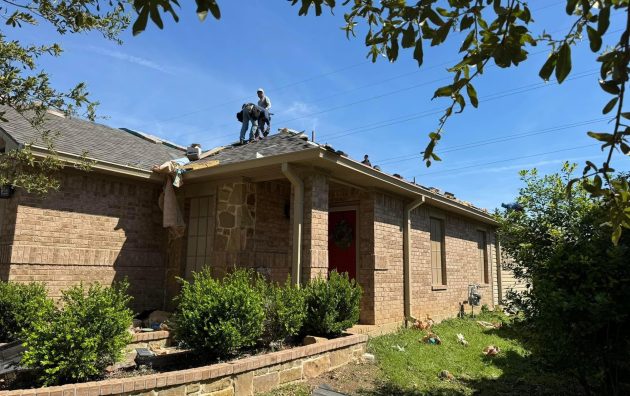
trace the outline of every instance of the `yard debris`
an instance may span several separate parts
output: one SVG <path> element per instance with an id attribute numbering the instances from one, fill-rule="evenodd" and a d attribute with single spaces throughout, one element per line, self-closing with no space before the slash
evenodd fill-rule
<path id="1" fill-rule="evenodd" d="M 434 325 L 434 321 L 432 319 L 429 315 L 427 315 L 427 319 L 423 321 L 421 320 L 416 320 L 414 323 L 414 328 L 416 328 L 422 330 L 428 330 Z"/>
<path id="2" fill-rule="evenodd" d="M 493 322 L 481 321 L 477 321 L 478 324 L 484 328 L 489 329 L 498 329 L 502 327 L 502 323 L 500 322 Z"/>
<path id="3" fill-rule="evenodd" d="M 441 343 L 441 339 L 435 334 L 430 332 L 421 339 L 421 343 L 422 342 L 433 345 L 440 345 Z"/>
<path id="4" fill-rule="evenodd" d="M 457 334 L 458 343 L 463 345 L 464 346 L 468 346 L 469 344 L 467 340 L 465 340 L 464 335 L 460 333 Z"/>
<path id="5" fill-rule="evenodd" d="M 393 350 L 394 349 L 396 349 L 400 352 L 405 352 L 405 348 L 399 345 L 392 345 Z"/>
<path id="6" fill-rule="evenodd" d="M 500 353 L 500 349 L 498 346 L 490 345 L 483 349 L 483 354 L 487 356 L 495 356 L 499 354 Z"/>
<path id="7" fill-rule="evenodd" d="M 439 372 L 438 377 L 443 380 L 453 380 L 456 378 L 447 370 L 443 370 Z"/>
<path id="8" fill-rule="evenodd" d="M 372 354 L 368 353 L 364 353 L 362 356 L 362 359 L 365 361 L 371 362 L 375 362 L 375 356 Z"/>

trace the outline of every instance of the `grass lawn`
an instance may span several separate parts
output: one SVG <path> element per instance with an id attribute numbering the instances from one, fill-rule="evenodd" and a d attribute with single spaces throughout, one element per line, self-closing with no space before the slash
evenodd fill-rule
<path id="1" fill-rule="evenodd" d="M 489 395 L 562 394 L 579 394 L 581 389 L 572 381 L 557 373 L 547 371 L 540 360 L 530 354 L 523 340 L 515 329 L 509 326 L 509 320 L 501 314 L 493 313 L 484 313 L 475 318 L 449 319 L 433 327 L 433 331 L 442 341 L 442 345 L 430 345 L 420 341 L 426 332 L 412 329 L 405 329 L 394 334 L 373 338 L 369 344 L 369 349 L 376 357 L 378 365 L 382 372 L 381 383 L 373 393 L 411 395 L 429 394 L 444 395 L 454 394 L 458 395 L 481 394 Z M 482 352 L 487 345 L 494 345 L 500 347 L 500 353 L 493 357 L 485 356 Z M 485 329 L 477 323 L 478 320 L 503 323 L 501 329 Z M 440 378 L 439 373 L 443 370 L 448 370 L 455 379 L 445 380 Z M 464 346 L 457 342 L 457 333 L 462 333 L 470 345 Z"/>
<path id="2" fill-rule="evenodd" d="M 529 352 L 521 334 L 509 325 L 509 319 L 498 313 L 485 313 L 473 318 L 451 319 L 434 326 L 433 331 L 442 341 L 441 345 L 431 345 L 420 341 L 427 332 L 414 329 L 405 329 L 393 334 L 372 338 L 368 345 L 368 351 L 376 356 L 376 364 L 352 364 L 305 383 L 293 385 L 274 391 L 272 395 L 287 396 L 306 396 L 318 385 L 324 383 L 343 393 L 354 395 L 373 396 L 398 395 L 405 396 L 436 395 L 581 395 L 581 388 L 569 377 L 546 369 L 543 363 Z M 487 345 L 497 345 L 501 352 L 495 357 L 487 357 L 482 352 Z M 478 324 L 478 320 L 504 323 L 500 329 L 486 329 Z M 457 342 L 457 333 L 462 333 L 470 345 L 464 346 Z M 451 379 L 441 379 L 438 374 L 443 370 L 447 370 L 455 377 Z"/>

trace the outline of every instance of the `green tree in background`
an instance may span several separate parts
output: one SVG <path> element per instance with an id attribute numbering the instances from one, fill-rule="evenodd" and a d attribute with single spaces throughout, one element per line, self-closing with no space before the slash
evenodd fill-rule
<path id="1" fill-rule="evenodd" d="M 55 154 L 54 147 L 55 131 L 44 128 L 43 119 L 47 108 L 51 108 L 61 111 L 68 115 L 80 115 L 94 120 L 96 102 L 89 100 L 85 83 L 79 83 L 69 91 L 62 92 L 53 88 L 48 73 L 38 69 L 38 61 L 41 57 L 50 56 L 58 57 L 63 53 L 59 44 L 33 45 L 8 39 L 5 31 L 19 29 L 26 25 L 50 25 L 60 34 L 94 31 L 100 32 L 107 40 L 118 40 L 118 34 L 129 26 L 130 18 L 125 12 L 125 3 L 119 2 L 92 0 L 37 0 L 17 1 L 1 0 L 0 5 L 0 15 L 5 23 L 0 32 L 0 125 L 8 121 L 5 116 L 9 110 L 14 110 L 41 133 L 41 141 L 37 143 L 46 147 L 51 154 L 43 158 L 36 158 L 29 146 L 0 154 L 0 185 L 9 184 L 32 192 L 43 193 L 59 188 L 59 180 L 56 176 L 57 172 L 63 165 Z"/>
<path id="2" fill-rule="evenodd" d="M 575 167 L 566 163 L 560 174 L 541 176 L 534 170 L 520 172 L 523 185 L 516 200 L 522 210 L 503 210 L 497 217 L 500 223 L 499 232 L 503 251 L 514 259 L 511 267 L 516 277 L 531 286 L 523 293 L 511 293 L 510 300 L 523 312 L 528 327 L 523 333 L 534 337 L 535 354 L 542 356 L 556 368 L 564 369 L 575 375 L 588 394 L 618 395 L 630 392 L 628 380 L 630 373 L 630 278 L 630 234 L 624 233 L 615 247 L 610 239 L 610 226 L 602 227 L 600 222 L 606 208 L 599 199 L 594 200 L 586 189 L 579 184 L 568 187 Z M 569 197 L 566 193 L 567 187 L 573 191 Z"/>
<path id="3" fill-rule="evenodd" d="M 630 188 L 626 180 L 611 180 L 614 153 L 630 154 L 630 128 L 628 121 L 630 113 L 623 110 L 630 55 L 630 14 L 627 0 L 566 0 L 565 12 L 575 20 L 571 28 L 557 37 L 547 33 L 535 35 L 530 28 L 535 16 L 525 0 L 421 0 L 410 4 L 404 0 L 347 0 L 339 4 L 334 0 L 289 0 L 290 5 L 299 7 L 298 15 L 306 15 L 311 11 L 320 16 L 325 8 L 332 11 L 341 8 L 344 14 L 343 27 L 347 36 L 355 36 L 359 30 L 365 32 L 364 43 L 373 62 L 382 54 L 390 61 L 396 61 L 404 49 L 422 66 L 425 46 L 438 46 L 462 36 L 451 34 L 458 31 L 465 35 L 459 51 L 461 59 L 449 69 L 453 76 L 452 83 L 436 89 L 433 98 L 445 98 L 448 102 L 435 130 L 429 133 L 429 140 L 423 155 L 427 166 L 440 159 L 436 152 L 436 147 L 444 132 L 448 118 L 463 111 L 467 104 L 477 108 L 479 101 L 474 84 L 490 63 L 504 69 L 527 62 L 530 48 L 540 44 L 549 46 L 550 55 L 539 71 L 544 81 L 554 77 L 561 84 L 572 70 L 571 51 L 574 46 L 588 43 L 600 68 L 600 86 L 611 97 L 601 112 L 611 115 L 611 129 L 607 131 L 590 131 L 589 135 L 602 143 L 603 161 L 587 161 L 581 177 L 575 179 L 595 198 L 602 198 L 606 205 L 613 241 L 618 242 L 623 228 L 630 228 Z M 0 0 L 8 28 L 18 28 L 23 24 L 50 23 L 62 34 L 95 30 L 100 32 L 108 39 L 116 40 L 119 32 L 128 26 L 129 20 L 125 12 L 132 9 L 137 14 L 132 28 L 135 35 L 141 33 L 150 21 L 163 29 L 162 15 L 168 14 L 178 22 L 179 0 L 135 0 L 131 3 L 93 0 L 71 1 L 32 0 L 16 1 Z M 60 93 L 51 88 L 46 73 L 36 71 L 36 59 L 45 54 L 60 55 L 59 46 L 33 47 L 17 42 L 7 42 L 2 34 L 0 54 L 3 77 L 0 104 L 8 105 L 25 114 L 33 110 L 40 116 L 28 117 L 38 124 L 44 107 L 56 107 L 71 113 L 84 106 L 89 119 L 94 117 L 94 103 L 87 98 L 84 84 L 67 93 Z M 221 11 L 217 0 L 196 0 L 197 14 L 202 22 L 209 14 L 220 20 Z M 625 26 L 620 32 L 609 32 L 610 20 L 617 15 L 624 16 Z M 6 178 L 0 166 L 0 182 L 20 182 L 19 177 Z"/>

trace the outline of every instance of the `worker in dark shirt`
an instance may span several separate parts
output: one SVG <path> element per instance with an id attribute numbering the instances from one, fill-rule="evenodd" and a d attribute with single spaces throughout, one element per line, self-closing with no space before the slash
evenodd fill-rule
<path id="1" fill-rule="evenodd" d="M 364 156 L 364 160 L 360 162 L 366 166 L 370 166 L 371 167 L 372 165 L 367 154 L 365 155 Z"/>

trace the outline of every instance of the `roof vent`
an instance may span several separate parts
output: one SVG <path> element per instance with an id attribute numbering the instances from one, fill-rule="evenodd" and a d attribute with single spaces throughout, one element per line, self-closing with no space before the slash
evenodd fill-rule
<path id="1" fill-rule="evenodd" d="M 192 143 L 186 150 L 186 157 L 191 161 L 195 161 L 200 159 L 201 153 L 201 145 L 197 143 Z"/>

